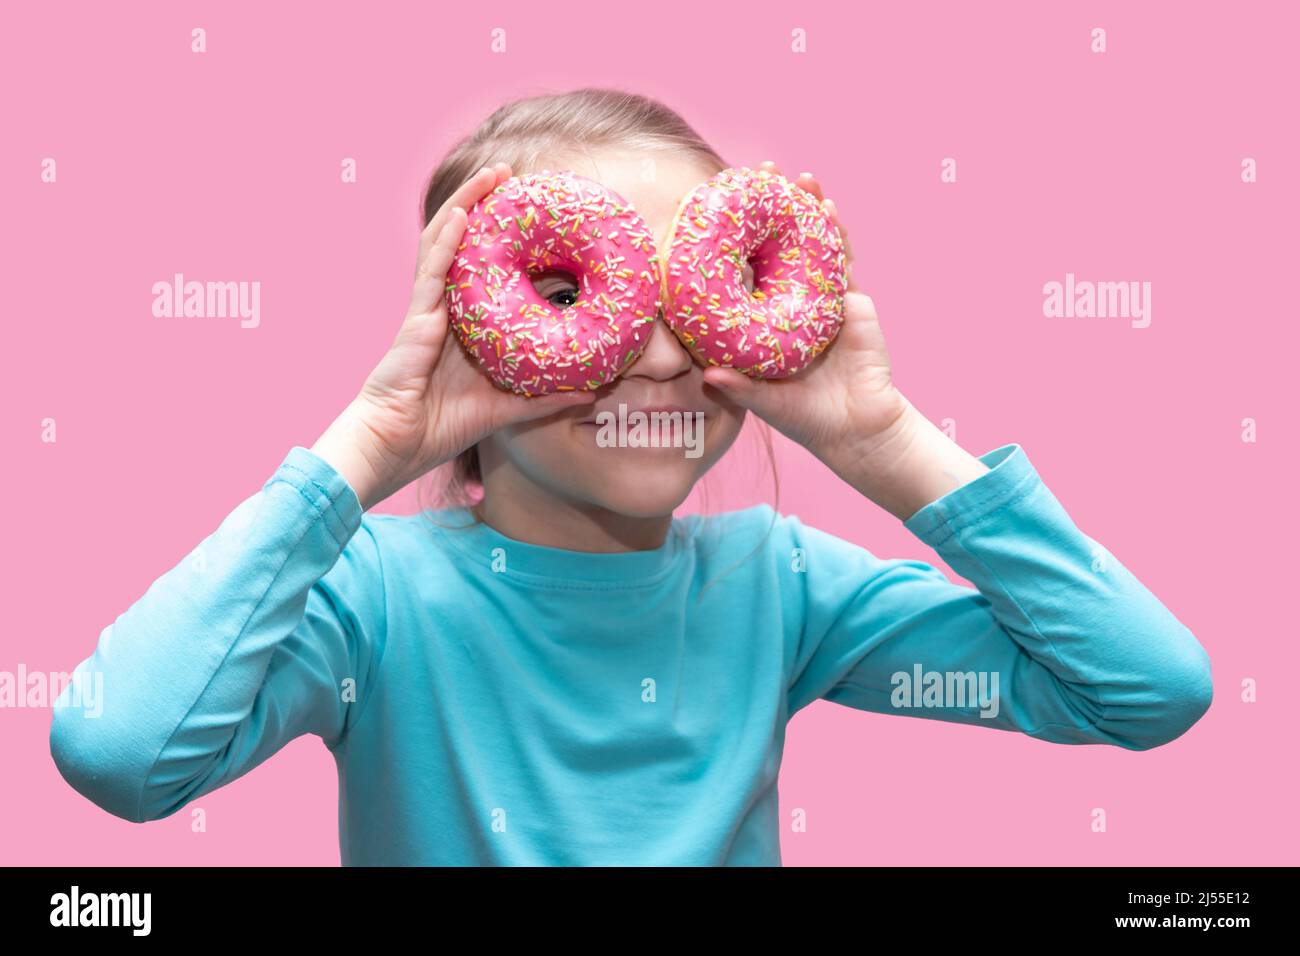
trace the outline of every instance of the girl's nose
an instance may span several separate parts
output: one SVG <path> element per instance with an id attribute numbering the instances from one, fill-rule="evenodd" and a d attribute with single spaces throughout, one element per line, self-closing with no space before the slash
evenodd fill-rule
<path id="1" fill-rule="evenodd" d="M 693 363 L 689 354 L 663 319 L 662 307 L 653 326 L 651 334 L 641 354 L 625 373 L 629 376 L 642 376 L 657 380 L 667 380 L 677 376 L 690 369 Z"/>

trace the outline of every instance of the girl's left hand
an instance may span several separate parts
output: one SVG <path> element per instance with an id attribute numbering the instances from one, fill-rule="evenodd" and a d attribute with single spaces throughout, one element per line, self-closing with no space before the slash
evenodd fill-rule
<path id="1" fill-rule="evenodd" d="M 789 379 L 755 380 L 731 368 L 711 367 L 704 371 L 705 381 L 721 390 L 734 403 L 750 410 L 834 468 L 834 460 L 850 454 L 860 460 L 885 442 L 911 407 L 893 384 L 889 356 L 872 300 L 857 288 L 850 271 L 845 299 L 845 321 L 836 339 L 810 365 Z M 822 202 L 845 242 L 847 258 L 852 262 L 852 250 L 833 201 L 823 198 L 821 186 L 810 173 L 801 173 L 795 183 Z M 761 163 L 761 168 L 780 174 L 774 162 Z"/>

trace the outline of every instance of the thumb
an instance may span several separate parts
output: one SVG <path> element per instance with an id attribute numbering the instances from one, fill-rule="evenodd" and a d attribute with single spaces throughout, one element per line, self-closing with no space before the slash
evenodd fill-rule
<path id="1" fill-rule="evenodd" d="M 566 409 L 585 406 L 595 403 L 595 392 L 584 390 L 551 393 L 534 397 L 525 397 L 511 394 L 502 396 L 507 408 L 505 415 L 506 423 L 511 424 L 535 420 Z"/>
<path id="2" fill-rule="evenodd" d="M 777 396 L 773 394 L 775 390 L 769 387 L 772 383 L 755 380 L 732 368 L 722 367 L 710 367 L 703 372 L 705 382 L 721 391 L 730 401 L 763 417 L 775 410 L 771 407 Z"/>

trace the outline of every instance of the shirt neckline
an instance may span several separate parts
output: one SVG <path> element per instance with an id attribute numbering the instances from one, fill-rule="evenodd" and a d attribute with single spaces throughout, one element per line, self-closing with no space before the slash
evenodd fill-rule
<path id="1" fill-rule="evenodd" d="M 432 511 L 435 533 L 467 558 L 492 572 L 536 583 L 559 586 L 598 588 L 641 587 L 655 584 L 675 567 L 696 522 L 674 518 L 662 545 L 658 548 L 623 552 L 585 552 L 547 546 L 516 540 L 481 522 L 476 522 L 466 507 L 449 507 Z"/>

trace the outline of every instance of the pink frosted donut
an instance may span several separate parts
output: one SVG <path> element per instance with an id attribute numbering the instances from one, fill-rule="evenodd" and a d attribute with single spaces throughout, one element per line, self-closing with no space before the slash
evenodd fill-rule
<path id="1" fill-rule="evenodd" d="M 465 348 L 498 386 L 526 396 L 599 387 L 612 381 L 641 353 L 658 311 L 662 279 L 655 237 L 628 203 L 603 185 L 573 173 L 542 171 L 503 181 L 471 210 L 463 240 L 448 271 L 446 292 L 449 316 Z M 528 275 L 551 270 L 571 273 L 578 286 L 576 303 L 564 308 L 539 296 Z"/>
<path id="2" fill-rule="evenodd" d="M 700 364 L 732 367 L 754 378 L 784 378 L 801 370 L 833 341 L 842 325 L 847 284 L 845 246 L 832 220 L 815 197 L 778 174 L 741 167 L 724 170 L 692 191 L 679 206 L 664 267 L 667 323 Z M 748 261 L 754 272 L 754 292 L 746 290 L 744 267 Z"/>

